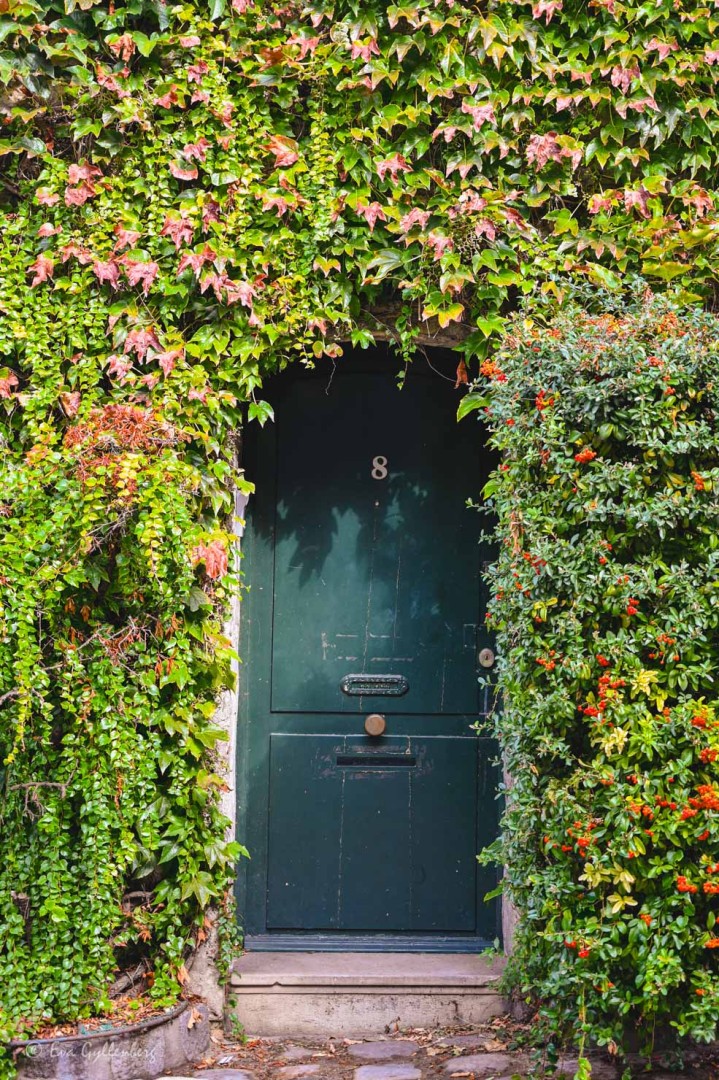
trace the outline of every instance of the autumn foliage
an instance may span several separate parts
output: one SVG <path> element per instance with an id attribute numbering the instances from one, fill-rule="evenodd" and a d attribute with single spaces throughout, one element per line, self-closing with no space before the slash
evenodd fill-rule
<path id="1" fill-rule="evenodd" d="M 213 711 L 219 691 L 231 682 L 232 650 L 219 631 L 228 594 L 237 587 L 235 549 L 227 521 L 238 482 L 235 435 L 245 420 L 268 420 L 262 378 L 291 362 L 342 356 L 342 341 L 371 345 L 374 330 L 395 333 L 400 352 L 411 358 L 419 329 L 445 328 L 459 345 L 459 385 L 479 372 L 506 401 L 523 385 L 537 430 L 550 431 L 565 404 L 564 377 L 523 382 L 493 350 L 523 295 L 562 304 L 570 282 L 620 295 L 624 277 L 640 272 L 658 288 L 671 281 L 683 295 L 714 303 L 717 266 L 719 11 L 703 0 L 414 0 L 396 5 L 374 0 L 197 0 L 1 0 L 0 5 L 0 755 L 0 1031 L 8 1033 L 111 1008 L 105 993 L 120 969 L 139 960 L 153 971 L 156 998 L 170 998 L 211 903 L 227 912 L 237 846 L 226 841 Z M 709 431 L 676 490 L 634 513 L 651 548 L 676 506 L 708 506 L 714 496 Z M 656 422 L 656 408 L 680 408 L 691 385 L 671 361 L 668 329 L 633 383 L 648 399 L 633 417 L 641 434 Z M 579 492 L 557 480 L 548 493 L 572 522 L 583 486 L 604 472 L 606 439 L 569 439 L 562 427 L 561 443 Z M 606 547 L 596 552 L 596 566 L 622 573 L 616 617 L 644 627 L 657 596 Z M 614 652 L 602 642 L 581 715 L 588 726 L 627 692 Z M 597 954 L 575 886 L 562 895 L 586 958 L 551 945 L 585 988 Z M 601 831 L 582 802 L 572 836 L 549 833 L 551 843 L 590 851 Z M 534 680 L 563 677 L 566 646 L 548 641 L 530 662 Z M 675 1014 L 686 1030 L 708 1032 L 715 1017 L 710 989 Z M 693 854 L 678 867 L 698 894 L 672 893 L 674 904 L 708 897 Z M 522 400 L 501 428 L 509 446 L 529 437 Z M 604 1033 L 625 1004 L 613 990 L 594 1013 Z M 690 982 L 710 953 L 699 936 L 685 955 Z M 635 1013 L 660 984 L 654 974 L 630 994 Z M 523 560 L 519 581 L 546 580 L 549 568 Z M 642 951 L 654 931 L 642 920 L 626 932 Z M 714 765 L 708 743 L 694 763 L 703 777 Z M 662 740 L 687 719 L 666 697 L 672 715 Z M 519 844 L 506 851 L 518 874 L 525 865 Z M 688 801 L 705 796 L 687 786 L 681 806 L 711 815 Z M 640 805 L 670 793 L 649 784 Z M 628 492 L 634 475 L 617 467 L 616 481 Z M 581 996 L 559 996 L 570 1013 Z M 549 955 L 539 934 L 535 958 Z M 676 636 L 668 618 L 656 631 Z"/>

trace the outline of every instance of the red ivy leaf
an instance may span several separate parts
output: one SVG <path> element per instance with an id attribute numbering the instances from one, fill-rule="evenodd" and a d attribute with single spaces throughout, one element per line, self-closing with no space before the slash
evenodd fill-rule
<path id="1" fill-rule="evenodd" d="M 177 92 L 178 88 L 177 84 L 172 84 L 169 90 L 163 95 L 155 98 L 155 104 L 159 105 L 165 109 L 169 109 L 175 105 L 180 104 L 180 99 Z"/>
<path id="2" fill-rule="evenodd" d="M 698 217 L 702 217 L 709 211 L 713 209 L 713 200 L 707 191 L 700 187 L 693 190 L 691 194 L 684 195 L 682 200 L 685 205 L 694 207 Z"/>
<path id="3" fill-rule="evenodd" d="M 479 237 L 485 236 L 491 243 L 495 240 L 497 232 L 495 225 L 488 219 L 482 219 L 475 225 L 475 235 Z"/>
<path id="4" fill-rule="evenodd" d="M 153 327 L 144 327 L 140 326 L 132 329 L 127 335 L 124 346 L 124 353 L 127 354 L 134 351 L 141 362 L 145 359 L 149 350 L 159 354 L 162 350 Z"/>
<path id="5" fill-rule="evenodd" d="M 97 167 L 86 163 L 81 165 L 71 164 L 68 170 L 68 183 L 74 185 L 86 181 L 92 181 L 102 177 L 104 173 Z"/>
<path id="6" fill-rule="evenodd" d="M 562 10 L 563 4 L 562 0 L 540 0 L 532 6 L 532 16 L 536 19 L 540 18 L 543 13 L 546 17 L 546 23 L 548 24 L 557 10 Z"/>
<path id="7" fill-rule="evenodd" d="M 128 358 L 114 354 L 108 358 L 108 373 L 114 377 L 117 377 L 121 382 L 126 379 L 132 368 L 132 362 Z"/>
<path id="8" fill-rule="evenodd" d="M 131 248 L 135 246 L 141 235 L 139 231 L 128 229 L 118 222 L 113 229 L 117 239 L 113 250 L 118 251 L 125 247 Z"/>
<path id="9" fill-rule="evenodd" d="M 192 270 L 195 276 L 198 277 L 208 257 L 203 253 L 196 253 L 190 252 L 183 255 L 178 266 L 177 272 L 177 276 L 183 273 L 189 266 Z"/>
<path id="10" fill-rule="evenodd" d="M 442 233 L 438 233 L 433 231 L 427 236 L 427 245 L 433 248 L 435 262 L 441 258 L 445 251 L 454 251 L 454 243 L 453 238 Z"/>
<path id="11" fill-rule="evenodd" d="M 7 375 L 0 377 L 0 398 L 9 399 L 12 395 L 14 388 L 18 386 L 18 381 L 17 377 L 13 372 L 9 372 Z"/>
<path id="12" fill-rule="evenodd" d="M 296 34 L 288 39 L 287 44 L 300 46 L 299 60 L 303 60 L 308 52 L 314 52 L 320 41 L 320 37 L 306 37 Z"/>
<path id="13" fill-rule="evenodd" d="M 431 211 L 422 210 L 417 207 L 415 207 L 400 219 L 400 230 L 405 235 L 414 227 L 418 225 L 420 229 L 424 229 L 431 215 Z"/>
<path id="14" fill-rule="evenodd" d="M 211 145 L 209 141 L 202 136 L 196 143 L 189 143 L 184 146 L 182 153 L 187 160 L 191 160 L 195 159 L 199 161 L 204 162 L 206 158 L 207 152 Z"/>
<path id="15" fill-rule="evenodd" d="M 214 199 L 208 199 L 203 208 L 202 215 L 203 228 L 206 232 L 210 223 L 221 221 L 220 206 Z"/>
<path id="16" fill-rule="evenodd" d="M 29 272 L 33 272 L 35 276 L 31 282 L 31 287 L 35 287 L 53 277 L 54 263 L 52 259 L 42 254 L 40 254 L 35 261 L 29 268 Z"/>
<path id="17" fill-rule="evenodd" d="M 374 231 L 375 224 L 377 220 L 386 221 L 387 217 L 382 208 L 381 204 L 375 201 L 367 205 L 360 202 L 356 207 L 356 213 L 361 216 L 365 217 L 370 229 L 370 233 Z"/>
<path id="18" fill-rule="evenodd" d="M 615 107 L 618 113 L 622 118 L 626 118 L 627 110 L 630 109 L 641 114 L 648 108 L 658 112 L 659 108 L 654 98 L 648 96 L 643 98 L 620 101 L 616 102 Z"/>
<path id="19" fill-rule="evenodd" d="M 611 74 L 610 78 L 613 86 L 619 89 L 624 93 L 628 92 L 634 79 L 639 78 L 640 72 L 637 65 L 630 68 L 626 68 L 622 66 L 616 66 L 611 69 Z"/>
<path id="20" fill-rule="evenodd" d="M 201 544 L 192 549 L 191 556 L 193 565 L 197 566 L 200 562 L 204 563 L 206 573 L 209 578 L 216 579 L 224 575 L 228 568 L 228 559 L 224 544 L 220 540 L 216 540 L 207 545 Z"/>
<path id="21" fill-rule="evenodd" d="M 195 64 L 188 67 L 187 74 L 188 82 L 194 82 L 199 84 L 202 82 L 202 78 L 209 70 L 208 64 L 204 61 L 200 61 Z"/>
<path id="22" fill-rule="evenodd" d="M 56 193 L 52 192 L 46 187 L 37 188 L 35 195 L 36 201 L 42 205 L 52 206 L 58 203 L 60 196 Z"/>
<path id="23" fill-rule="evenodd" d="M 281 195 L 272 195 L 265 193 L 262 197 L 262 202 L 263 210 L 267 210 L 276 209 L 278 218 L 281 218 L 293 205 Z"/>
<path id="24" fill-rule="evenodd" d="M 238 301 L 248 308 L 252 308 L 252 299 L 258 294 L 253 285 L 246 281 L 236 282 L 223 274 L 223 284 L 225 288 L 227 303 L 231 304 Z"/>
<path id="25" fill-rule="evenodd" d="M 495 123 L 496 119 L 493 106 L 491 103 L 476 105 L 463 101 L 461 108 L 462 112 L 471 116 L 473 121 L 473 126 L 478 132 L 485 122 L 490 122 Z"/>
<path id="26" fill-rule="evenodd" d="M 663 61 L 672 51 L 676 51 L 679 47 L 675 42 L 664 42 L 660 41 L 655 37 L 650 40 L 644 47 L 647 52 L 654 51 L 658 53 L 660 61 Z"/>
<path id="27" fill-rule="evenodd" d="M 274 135 L 264 148 L 275 155 L 275 167 L 277 168 L 290 166 L 298 160 L 298 145 L 296 141 L 288 137 L 279 135 Z"/>
<path id="28" fill-rule="evenodd" d="M 110 49 L 116 57 L 120 58 L 125 62 L 129 61 L 136 49 L 135 43 L 130 34 L 125 33 L 114 41 L 108 43 Z"/>
<path id="29" fill-rule="evenodd" d="M 130 96 L 130 92 L 126 89 L 122 87 L 113 74 L 105 71 L 99 64 L 96 69 L 96 78 L 98 83 L 102 88 L 114 93 L 120 98 L 125 98 Z"/>
<path id="30" fill-rule="evenodd" d="M 411 167 L 403 156 L 396 152 L 394 155 L 377 163 L 376 167 L 377 175 L 383 180 L 385 176 L 389 171 L 392 183 L 396 183 L 399 172 L 412 172 Z"/>
<path id="31" fill-rule="evenodd" d="M 351 59 L 361 58 L 365 63 L 369 63 L 372 55 L 381 55 L 375 38 L 369 38 L 364 41 L 366 42 L 354 41 L 351 44 Z"/>
<path id="32" fill-rule="evenodd" d="M 190 252 L 183 255 L 178 265 L 176 276 L 180 276 L 189 266 L 197 279 L 206 260 L 201 253 L 197 254 Z"/>
<path id="33" fill-rule="evenodd" d="M 88 200 L 97 194 L 97 189 L 93 183 L 84 182 L 76 187 L 66 186 L 64 196 L 66 205 L 69 206 L 73 205 L 80 206 L 84 205 Z"/>
<path id="34" fill-rule="evenodd" d="M 93 264 L 92 269 L 100 283 L 106 283 L 110 284 L 112 288 L 117 288 L 119 282 L 120 268 L 118 264 L 113 258 L 107 261 L 96 260 Z"/>
<path id="35" fill-rule="evenodd" d="M 196 180 L 199 174 L 196 166 L 192 166 L 188 168 L 184 168 L 177 163 L 173 162 L 168 169 L 175 178 L 182 180 Z"/>
<path id="36" fill-rule="evenodd" d="M 156 357 L 165 376 L 167 377 L 173 369 L 177 360 L 184 358 L 184 348 L 178 347 L 158 354 Z"/>
<path id="37" fill-rule="evenodd" d="M 624 205 L 626 210 L 636 208 L 641 217 L 647 219 L 652 216 L 647 206 L 650 194 L 642 185 L 638 190 L 625 190 L 624 195 Z"/>
<path id="38" fill-rule="evenodd" d="M 572 169 L 576 168 L 581 160 L 582 154 L 581 149 L 573 150 L 558 143 L 557 132 L 551 131 L 543 135 L 534 135 L 530 137 L 527 147 L 527 160 L 536 164 L 538 170 L 542 169 L 549 161 L 561 162 L 565 158 L 570 158 L 572 165 Z"/>
<path id="39" fill-rule="evenodd" d="M 143 288 L 144 295 L 147 296 L 151 286 L 155 279 L 159 271 L 159 265 L 155 262 L 144 262 L 132 260 L 124 257 L 123 262 L 129 285 L 134 286 L 141 283 Z"/>
<path id="40" fill-rule="evenodd" d="M 181 212 L 179 216 L 167 215 L 165 221 L 161 230 L 160 235 L 170 237 L 175 245 L 176 249 L 179 250 L 183 243 L 188 243 L 192 240 L 194 233 L 194 228 L 191 222 L 187 219 L 186 212 Z"/>
<path id="41" fill-rule="evenodd" d="M 63 263 L 67 262 L 70 258 L 75 257 L 81 265 L 87 265 L 93 261 L 93 255 L 87 248 L 72 241 L 61 249 L 61 259 Z"/>

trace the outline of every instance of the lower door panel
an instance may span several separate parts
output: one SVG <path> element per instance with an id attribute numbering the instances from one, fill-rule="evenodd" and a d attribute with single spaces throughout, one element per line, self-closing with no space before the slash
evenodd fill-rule
<path id="1" fill-rule="evenodd" d="M 267 920 L 268 930 L 473 934 L 477 932 L 477 815 L 481 741 L 474 737 L 399 737 L 368 739 L 339 735 L 271 734 L 270 747 Z"/>

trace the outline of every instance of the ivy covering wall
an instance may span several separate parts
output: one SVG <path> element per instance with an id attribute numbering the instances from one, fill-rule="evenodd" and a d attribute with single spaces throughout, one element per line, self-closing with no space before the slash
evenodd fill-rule
<path id="1" fill-rule="evenodd" d="M 369 345 L 373 330 L 395 333 L 406 358 L 420 327 L 444 326 L 461 340 L 458 383 L 474 377 L 523 293 L 561 302 L 567 277 L 612 288 L 630 271 L 713 303 L 717 261 L 716 167 L 719 10 L 696 0 L 480 0 L 419 0 L 398 6 L 371 0 L 196 0 L 0 0 L 0 440 L 0 754 L 0 1030 L 5 1034 L 102 1010 L 114 974 L 142 959 L 152 968 L 159 1001 L 178 991 L 188 949 L 203 935 L 206 906 L 225 906 L 239 847 L 226 841 L 213 712 L 217 694 L 230 680 L 231 647 L 219 631 L 226 598 L 238 586 L 229 514 L 238 477 L 233 439 L 245 418 L 267 420 L 261 378 L 291 362 L 341 354 L 340 340 Z"/>

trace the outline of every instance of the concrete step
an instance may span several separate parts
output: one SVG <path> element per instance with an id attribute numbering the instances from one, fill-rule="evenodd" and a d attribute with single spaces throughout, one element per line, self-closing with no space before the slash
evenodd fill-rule
<path id="1" fill-rule="evenodd" d="M 234 1017 L 251 1037 L 363 1036 L 417 1027 L 430 1028 L 454 1025 L 476 1025 L 506 1011 L 506 1003 L 495 986 L 505 964 L 501 958 L 486 958 L 479 954 L 404 953 L 250 952 L 235 961 L 231 975 L 226 1019 L 231 1030 Z"/>

